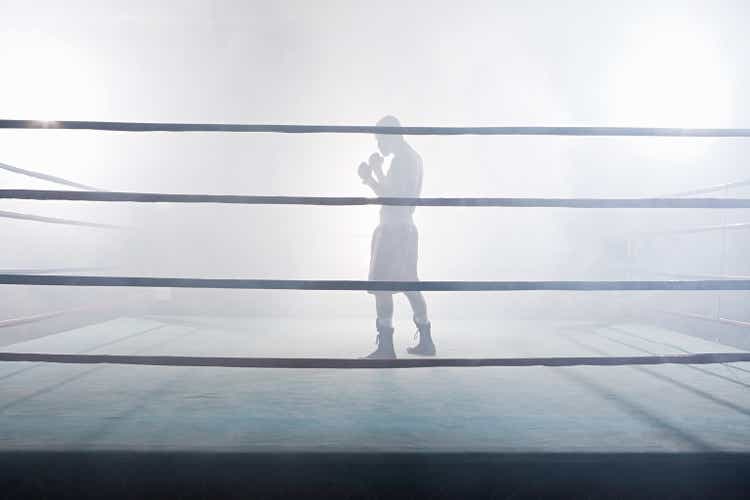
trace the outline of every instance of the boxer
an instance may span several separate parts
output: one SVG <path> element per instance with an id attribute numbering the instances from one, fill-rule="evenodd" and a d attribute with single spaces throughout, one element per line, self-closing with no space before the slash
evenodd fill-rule
<path id="1" fill-rule="evenodd" d="M 368 279 L 376 281 L 419 281 L 417 272 L 418 250 L 418 232 L 413 220 L 414 206 L 395 206 L 383 205 L 380 210 L 380 222 L 374 231 L 371 242 L 371 253 Z M 401 135 L 375 135 L 379 152 L 373 153 L 366 162 L 362 162 L 358 167 L 358 173 L 362 181 L 379 197 L 419 197 L 421 193 L 423 173 L 422 159 Z M 375 297 L 376 311 L 377 349 L 366 357 L 370 359 L 392 359 L 396 357 L 393 345 L 393 292 L 387 291 L 369 291 Z M 428 319 L 425 299 L 420 291 L 404 292 L 411 306 L 419 340 L 417 345 L 406 349 L 410 355 L 435 356 L 436 350 L 431 335 L 431 324 Z M 386 116 L 377 122 L 377 126 L 400 127 L 400 123 L 394 116 Z M 384 156 L 393 155 L 388 172 L 383 172 Z"/>

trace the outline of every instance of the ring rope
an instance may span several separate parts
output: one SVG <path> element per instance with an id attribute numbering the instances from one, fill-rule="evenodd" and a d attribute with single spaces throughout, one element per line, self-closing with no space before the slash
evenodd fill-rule
<path id="1" fill-rule="evenodd" d="M 688 228 L 670 229 L 659 231 L 651 231 L 635 233 L 635 236 L 647 237 L 650 236 L 658 236 L 674 234 L 688 234 L 719 231 L 730 230 L 739 230 L 750 229 L 750 222 L 743 222 L 739 223 L 735 223 L 705 226 L 700 226 Z"/>
<path id="2" fill-rule="evenodd" d="M 362 291 L 575 291 L 625 291 L 662 290 L 667 291 L 750 290 L 750 280 L 631 281 L 378 281 L 356 280 L 295 280 L 212 278 L 184 278 L 62 275 L 0 274 L 0 284 L 13 285 L 88 286 L 110 286 L 186 288 L 243 289 Z"/>
<path id="3" fill-rule="evenodd" d="M 745 328 L 750 328 L 750 322 L 728 318 L 691 313 L 651 306 L 644 304 L 638 304 L 638 308 L 647 310 L 655 313 L 677 317 L 693 319 L 714 323 L 720 323 Z M 621 298 L 620 300 L 621 304 L 625 305 Z"/>
<path id="4" fill-rule="evenodd" d="M 321 369 L 367 369 L 449 367 L 524 367 L 539 366 L 554 367 L 651 365 L 670 364 L 709 364 L 746 362 L 750 361 L 750 353 L 743 352 L 637 356 L 590 357 L 542 357 L 520 358 L 432 358 L 410 359 L 358 359 L 336 358 L 295 358 L 215 357 L 145 355 L 77 354 L 65 354 L 0 352 L 0 362 L 39 362 L 81 364 L 107 364 L 208 367 Z"/>
<path id="5" fill-rule="evenodd" d="M 656 308 L 654 310 L 663 314 L 680 317 L 700 320 L 709 322 L 726 324 L 746 328 L 750 328 L 750 322 L 728 318 L 702 315 L 702 314 L 684 312 L 665 309 L 660 309 Z"/>
<path id="6" fill-rule="evenodd" d="M 346 206 L 370 205 L 489 207 L 604 208 L 750 208 L 750 199 L 734 198 L 533 198 L 475 197 L 429 198 L 393 197 L 370 198 L 362 197 L 281 196 L 241 195 L 183 194 L 148 193 L 107 191 L 92 192 L 84 191 L 5 189 L 0 191 L 0 199 L 53 200 L 80 201 L 152 203 L 156 202 L 179 203 L 213 203 L 236 204 Z"/>
<path id="7" fill-rule="evenodd" d="M 0 162 L 0 169 L 39 179 L 58 184 L 83 189 L 85 190 L 98 191 L 99 189 L 62 178 L 34 171 L 23 169 Z"/>
<path id="8" fill-rule="evenodd" d="M 110 270 L 114 269 L 114 267 L 73 267 L 51 268 L 34 268 L 4 269 L 0 269 L 0 274 L 48 274 L 61 273 L 82 272 Z"/>
<path id="9" fill-rule="evenodd" d="M 63 121 L 11 120 L 0 120 L 0 129 L 60 129 L 141 132 L 261 132 L 295 134 L 328 133 L 402 135 L 543 135 L 566 136 L 649 136 L 672 137 L 750 137 L 750 129 L 734 128 L 656 128 L 634 127 L 536 127 L 532 126 L 482 127 L 442 127 L 420 126 L 398 127 L 345 125 L 294 125 L 272 124 L 218 124 L 184 123 L 111 122 L 105 121 Z"/>
<path id="10" fill-rule="evenodd" d="M 43 320 L 51 319 L 77 312 L 85 312 L 91 308 L 81 307 L 79 308 L 56 311 L 15 318 L 0 320 L 0 328 L 10 327 L 35 323 L 39 322 Z"/>
<path id="11" fill-rule="evenodd" d="M 701 188 L 694 189 L 666 195 L 664 197 L 678 197 L 717 192 L 739 187 L 750 186 L 750 179 L 745 179 L 743 180 L 737 181 Z"/>
<path id="12" fill-rule="evenodd" d="M 65 225 L 89 227 L 121 230 L 126 228 L 122 226 L 81 221 L 69 219 L 57 218 L 6 211 L 0 211 L 0 217 L 14 219 Z"/>
<path id="13" fill-rule="evenodd" d="M 709 279 L 732 280 L 750 280 L 750 275 L 734 275 L 716 274 L 694 273 L 683 273 L 656 271 L 648 268 L 630 267 L 623 267 L 618 269 L 622 271 L 634 272 L 640 274 L 646 274 L 686 279 Z"/>

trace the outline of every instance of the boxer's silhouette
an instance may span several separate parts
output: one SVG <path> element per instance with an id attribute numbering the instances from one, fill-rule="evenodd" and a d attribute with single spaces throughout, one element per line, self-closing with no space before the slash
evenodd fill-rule
<path id="1" fill-rule="evenodd" d="M 414 206 L 393 206 L 383 205 L 380 211 L 380 223 L 372 235 L 369 280 L 388 281 L 418 281 L 417 265 L 418 257 L 418 232 L 413 220 Z M 380 153 L 373 153 L 367 162 L 361 162 L 358 171 L 362 182 L 371 188 L 378 197 L 420 197 L 423 174 L 422 159 L 401 135 L 375 135 Z M 376 298 L 377 349 L 367 357 L 373 359 L 387 359 L 396 358 L 393 343 L 393 292 L 370 291 Z M 418 330 L 419 340 L 417 345 L 406 349 L 409 354 L 435 356 L 435 348 L 431 336 L 431 325 L 427 317 L 426 303 L 420 291 L 405 292 L 413 311 L 413 318 Z M 400 123 L 394 116 L 387 116 L 378 121 L 377 126 L 400 127 Z M 383 156 L 394 155 L 387 173 L 383 172 Z"/>

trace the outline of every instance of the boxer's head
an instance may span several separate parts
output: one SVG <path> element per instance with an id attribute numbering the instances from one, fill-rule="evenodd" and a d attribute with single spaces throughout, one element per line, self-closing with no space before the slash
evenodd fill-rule
<path id="1" fill-rule="evenodd" d="M 403 144 L 404 140 L 402 135 L 381 134 L 377 134 L 375 136 L 380 152 L 385 156 L 392 154 Z M 380 119 L 376 124 L 376 126 L 389 127 L 401 127 L 399 120 L 393 116 L 389 115 Z"/>

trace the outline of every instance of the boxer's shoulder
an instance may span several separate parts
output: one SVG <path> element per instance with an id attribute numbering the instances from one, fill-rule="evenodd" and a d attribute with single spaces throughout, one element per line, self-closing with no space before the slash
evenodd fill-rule
<path id="1" fill-rule="evenodd" d="M 394 156 L 393 161 L 392 159 L 391 167 L 396 166 L 407 168 L 420 168 L 422 164 L 422 159 L 420 155 L 414 150 L 411 148 L 409 148 L 403 152 L 399 154 Z"/>

